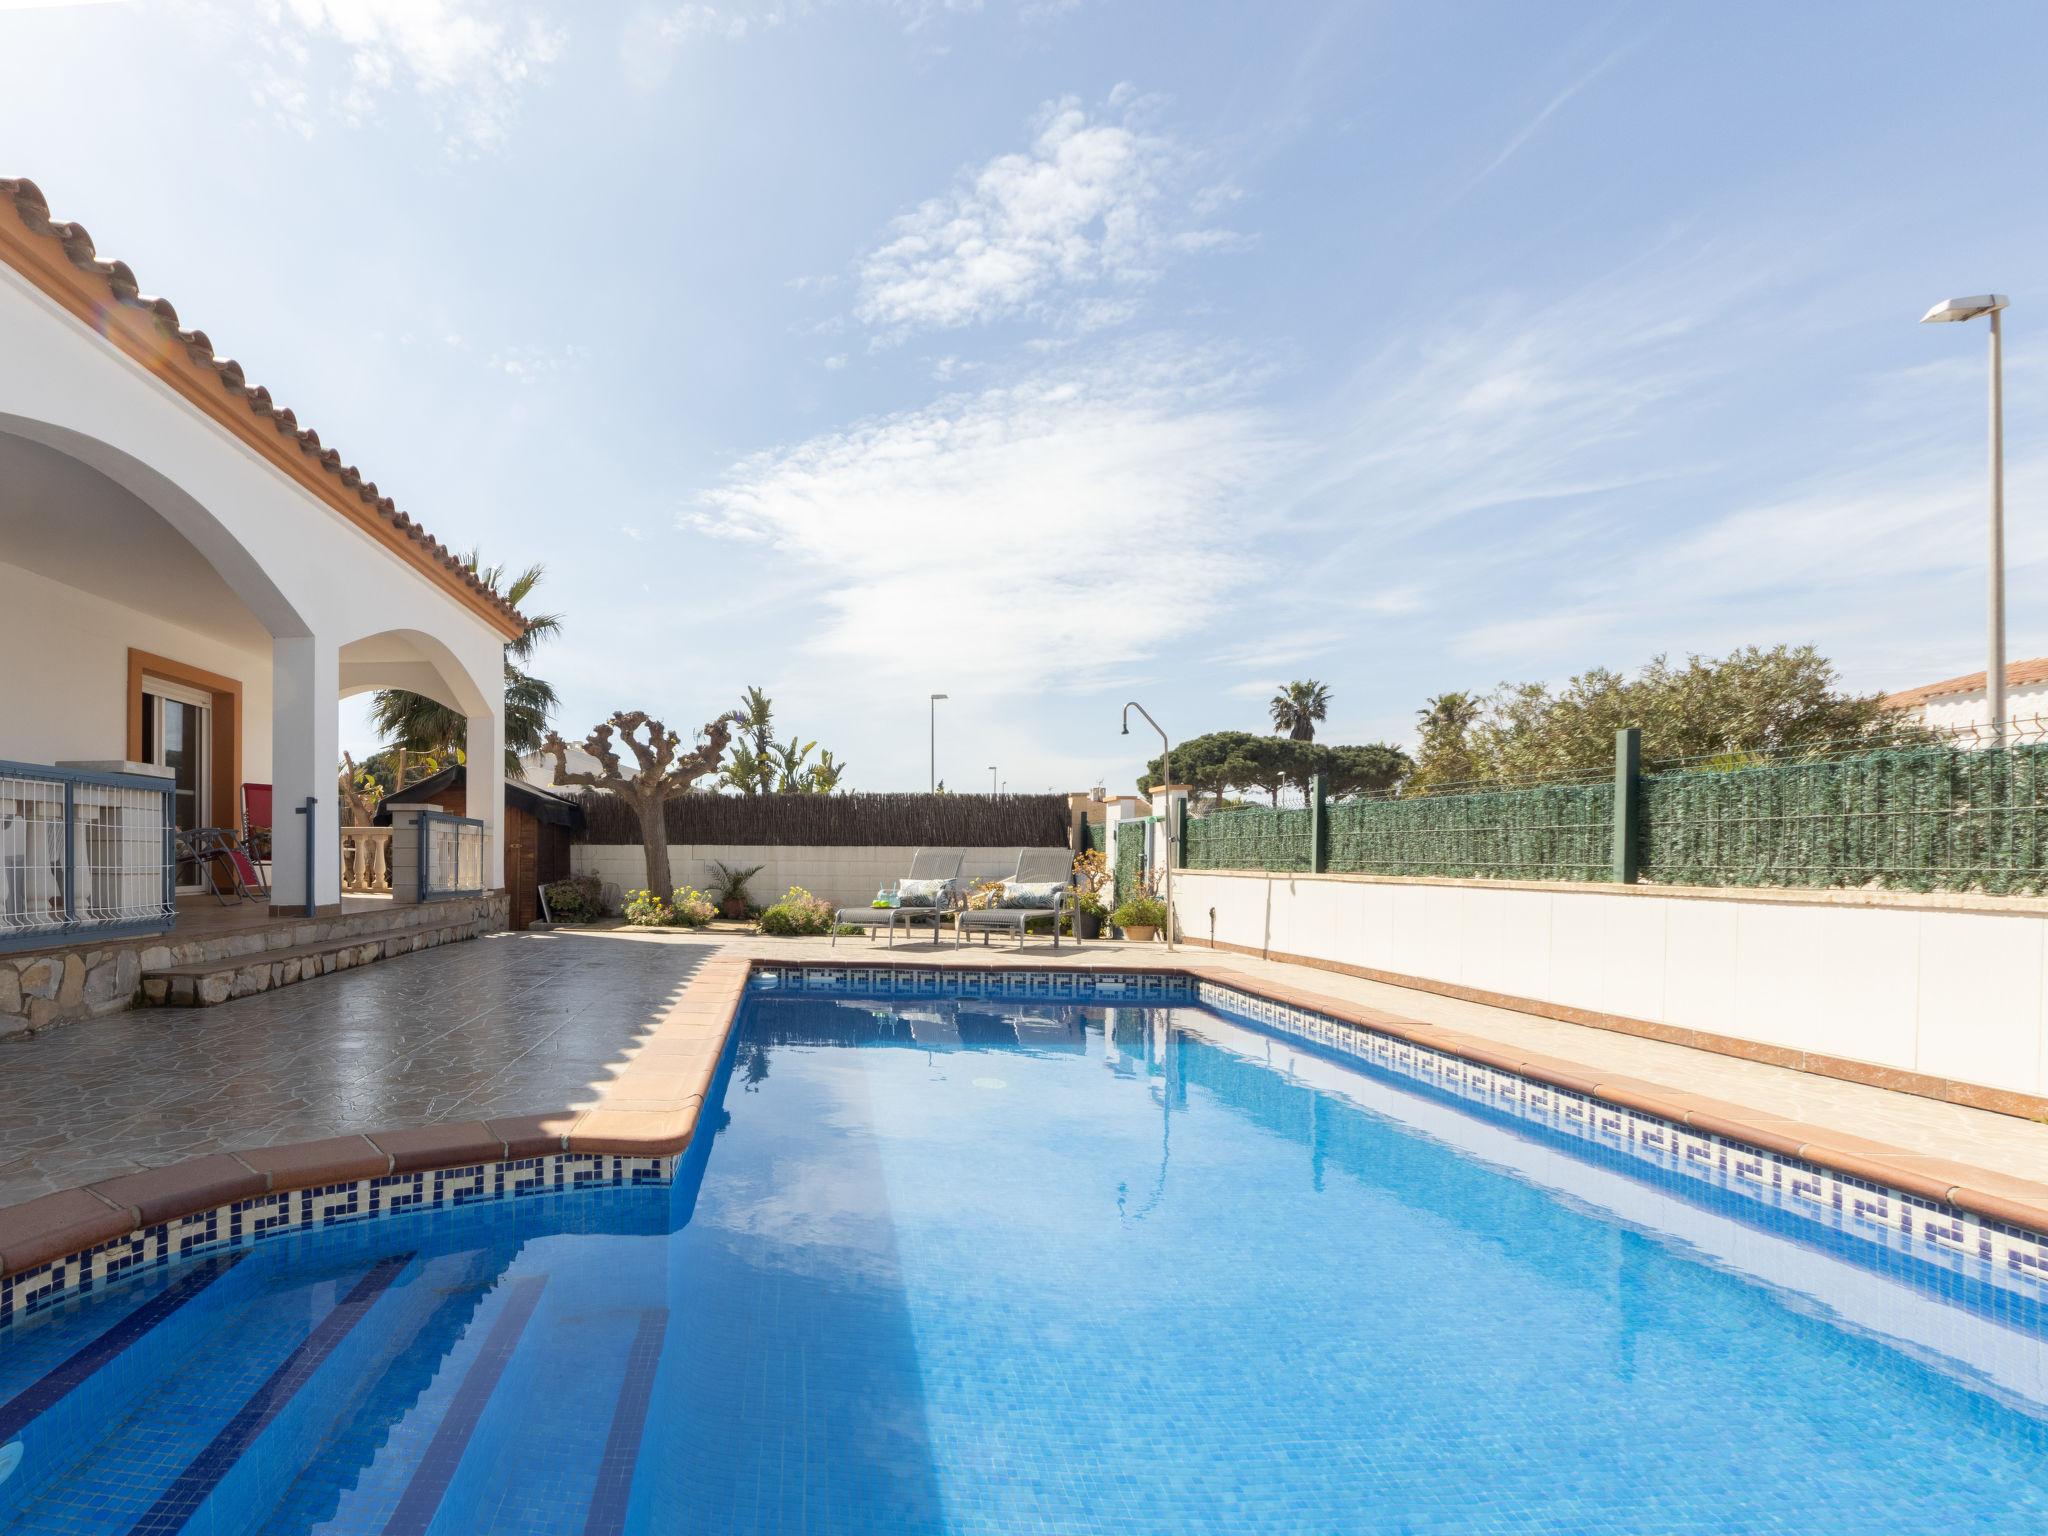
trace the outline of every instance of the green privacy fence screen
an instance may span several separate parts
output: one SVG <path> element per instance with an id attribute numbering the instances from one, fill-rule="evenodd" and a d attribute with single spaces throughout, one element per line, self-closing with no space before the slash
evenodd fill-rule
<path id="1" fill-rule="evenodd" d="M 1602 881 L 1608 877 L 1612 852 L 1613 788 L 1606 783 L 1591 785 L 1558 785 L 1470 794 L 1334 803 L 1329 808 L 1329 870 L 1377 874 Z"/>
<path id="2" fill-rule="evenodd" d="M 1248 869 L 1279 871 L 1308 871 L 1312 866 L 1311 813 L 1305 809 L 1249 807 L 1218 812 L 1189 820 L 1183 854 L 1184 867 L 1203 870 Z"/>
<path id="3" fill-rule="evenodd" d="M 1644 776 L 1640 785 L 1642 874 L 1660 883 L 1753 886 L 1852 887 L 1872 884 L 1916 890 L 1978 890 L 1993 894 L 2036 893 L 2048 888 L 2048 747 L 2024 746 L 2001 751 L 1930 747 L 1875 752 L 1821 761 Z"/>
<path id="4" fill-rule="evenodd" d="M 1084 821 L 1083 825 L 1086 848 L 1107 854 L 1107 832 L 1104 823 L 1095 821 Z"/>
<path id="5" fill-rule="evenodd" d="M 1327 853 L 1315 858 L 1311 810 L 1240 808 L 1195 818 L 1188 825 L 1184 861 L 1189 869 L 1342 872 L 1418 876 L 1595 881 L 1642 879 L 1668 885 L 1894 888 L 2048 895 L 2048 745 L 1997 751 L 1934 746 L 1636 774 L 1632 747 L 1611 782 L 1555 784 L 1463 794 L 1326 803 Z M 1632 811 L 1617 829 L 1616 806 Z"/>
<path id="6" fill-rule="evenodd" d="M 1148 819 L 1122 823 L 1116 828 L 1113 866 L 1114 882 L 1114 904 L 1119 906 L 1138 891 L 1145 865 L 1145 854 Z"/>

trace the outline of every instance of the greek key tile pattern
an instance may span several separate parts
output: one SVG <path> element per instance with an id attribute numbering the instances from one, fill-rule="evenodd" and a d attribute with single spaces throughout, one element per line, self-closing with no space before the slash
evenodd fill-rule
<path id="1" fill-rule="evenodd" d="M 1322 1015 L 1203 980 L 1196 987 L 1201 1005 L 1295 1037 L 1452 1096 L 1586 1143 L 1609 1155 L 1752 1202 L 1776 1218 L 1868 1245 L 2037 1302 L 2048 1301 L 2048 1237 L 1746 1144 L 1729 1140 Z"/>
<path id="2" fill-rule="evenodd" d="M 583 1153 L 560 1154 L 377 1177 L 300 1190 L 274 1192 L 150 1226 L 78 1253 L 0 1279 L 0 1329 L 20 1317 L 119 1278 L 191 1255 L 240 1248 L 280 1235 L 406 1213 L 616 1186 L 666 1183 L 673 1179 L 677 1158 Z"/>
<path id="3" fill-rule="evenodd" d="M 1102 1002 L 1158 1004 L 1195 1001 L 1195 980 L 1186 974 L 1149 971 L 1119 972 L 962 967 L 777 965 L 758 965 L 751 977 L 750 990 L 765 993 L 818 992 L 857 997 L 964 998 L 1007 998 L 1075 1003 Z"/>

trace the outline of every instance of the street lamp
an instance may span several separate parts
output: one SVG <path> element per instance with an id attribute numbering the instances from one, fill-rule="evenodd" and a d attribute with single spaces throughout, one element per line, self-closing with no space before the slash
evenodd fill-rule
<path id="1" fill-rule="evenodd" d="M 997 787 L 997 774 L 998 770 L 996 765 L 989 765 L 989 770 L 991 774 L 991 794 L 994 795 L 998 792 Z"/>
<path id="2" fill-rule="evenodd" d="M 946 693 L 933 693 L 929 696 L 930 724 L 929 730 L 930 752 L 930 782 L 929 787 L 932 792 L 936 791 L 935 719 L 937 702 L 949 698 Z"/>
<path id="3" fill-rule="evenodd" d="M 1177 839 L 1172 797 L 1169 791 L 1167 803 L 1167 829 L 1165 875 L 1165 903 L 1166 909 L 1165 942 L 1170 953 L 1174 948 L 1173 872 Z M 1121 734 L 1129 735 L 1128 716 L 1134 708 L 1160 736 L 1162 743 L 1162 770 L 1165 784 L 1170 787 L 1173 783 L 1170 760 L 1170 746 L 1165 732 L 1142 706 L 1133 701 L 1126 704 L 1123 709 Z"/>
<path id="4" fill-rule="evenodd" d="M 2003 516 L 2002 389 L 2001 311 L 2010 303 L 2004 295 L 1989 294 L 1948 300 L 1934 306 L 1922 318 L 1922 323 L 1967 321 L 1982 315 L 1989 315 L 1990 428 L 1989 433 L 1990 481 L 1987 699 L 1994 748 L 2002 748 L 2006 741 L 2005 598 Z"/>

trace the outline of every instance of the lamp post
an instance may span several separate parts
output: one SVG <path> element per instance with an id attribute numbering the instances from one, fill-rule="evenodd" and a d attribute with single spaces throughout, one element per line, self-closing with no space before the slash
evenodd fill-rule
<path id="1" fill-rule="evenodd" d="M 1171 796 L 1169 791 L 1166 820 L 1165 904 L 1166 908 L 1165 941 L 1169 953 L 1174 950 L 1173 872 L 1177 839 Z M 1165 732 L 1142 706 L 1133 701 L 1124 705 L 1121 734 L 1129 735 L 1128 716 L 1134 708 L 1160 736 L 1162 743 L 1162 769 L 1165 784 L 1170 787 L 1173 783 L 1170 760 L 1170 746 Z"/>
<path id="2" fill-rule="evenodd" d="M 991 774 L 991 794 L 994 795 L 998 793 L 997 780 L 997 774 L 998 770 L 996 765 L 989 765 L 989 770 Z"/>
<path id="3" fill-rule="evenodd" d="M 1922 318 L 1922 323 L 1959 322 L 1989 315 L 1989 443 L 1990 477 L 1987 700 L 1994 749 L 2006 745 L 2005 588 L 2004 578 L 2001 312 L 2010 303 L 2005 295 L 1988 294 L 1947 300 L 1933 307 Z"/>
<path id="4" fill-rule="evenodd" d="M 936 702 L 949 698 L 947 694 L 934 692 L 929 697 L 930 724 L 929 729 L 930 755 L 930 778 L 929 787 L 932 792 L 936 792 L 936 769 L 935 732 Z"/>

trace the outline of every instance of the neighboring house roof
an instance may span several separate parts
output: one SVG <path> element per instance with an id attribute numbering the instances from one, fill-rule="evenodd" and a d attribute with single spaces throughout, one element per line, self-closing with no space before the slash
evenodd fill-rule
<path id="1" fill-rule="evenodd" d="M 28 178 L 0 178 L 0 199 L 19 221 L 0 218 L 0 258 L 53 300 L 281 467 L 297 481 L 514 639 L 524 631 L 525 619 L 470 571 L 459 557 L 435 539 L 309 429 L 300 430 L 292 410 L 275 406 L 267 389 L 249 384 L 236 361 L 217 355 L 205 332 L 183 330 L 169 301 L 141 294 L 133 272 L 124 262 L 99 258 L 89 234 L 78 224 L 53 221 L 41 190 Z"/>
<path id="2" fill-rule="evenodd" d="M 526 781 L 539 787 L 554 790 L 553 778 L 555 770 L 553 754 L 537 750 L 521 755 L 520 761 Z M 602 773 L 604 766 L 595 756 L 579 746 L 567 745 L 566 766 L 570 772 Z M 629 780 L 637 775 L 637 765 L 628 754 L 621 754 L 621 774 Z"/>
<path id="3" fill-rule="evenodd" d="M 1987 671 L 1979 671 L 1887 695 L 1883 702 L 1886 708 L 1898 710 L 1915 708 L 1938 698 L 1982 691 L 1986 689 Z M 2048 683 L 2048 656 L 2008 663 L 2006 670 L 2006 685 L 2009 690 Z"/>
<path id="4" fill-rule="evenodd" d="M 508 776 L 505 781 L 506 806 L 531 814 L 541 821 L 581 832 L 585 825 L 585 813 L 577 799 L 559 792 L 535 787 L 522 780 Z M 384 798 L 374 819 L 376 825 L 389 825 L 389 809 L 394 806 L 409 806 L 432 802 L 435 796 L 451 789 L 466 791 L 466 765 L 456 764 Z"/>

